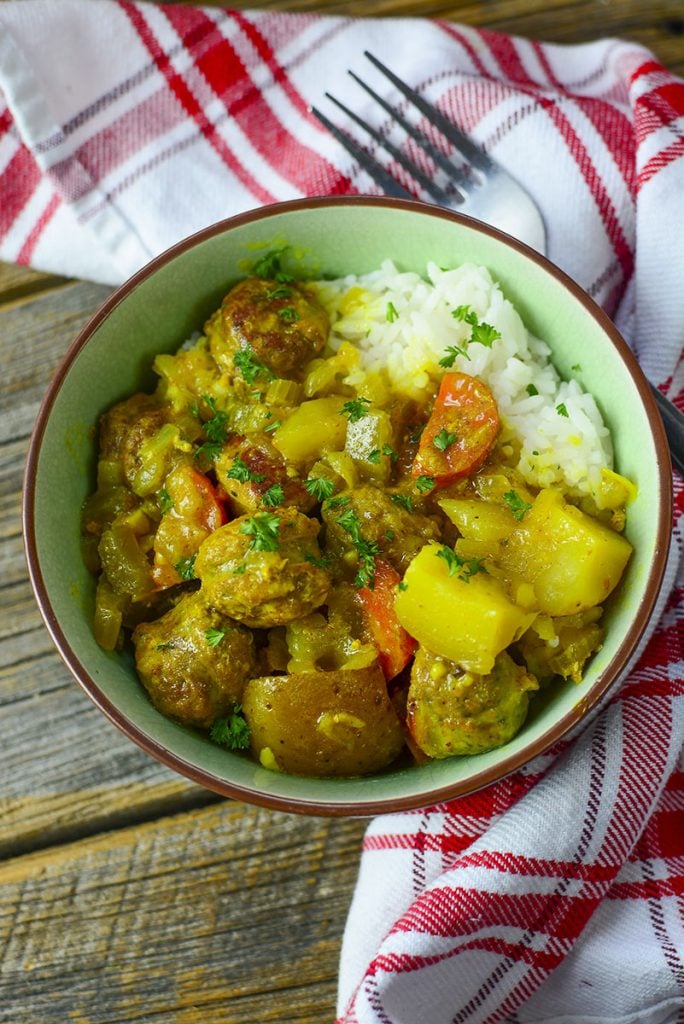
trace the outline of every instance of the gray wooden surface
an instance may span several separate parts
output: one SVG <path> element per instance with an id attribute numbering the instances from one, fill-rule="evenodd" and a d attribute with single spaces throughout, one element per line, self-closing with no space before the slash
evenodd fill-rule
<path id="1" fill-rule="evenodd" d="M 76 686 L 54 652 L 31 595 L 23 560 L 20 515 L 23 462 L 37 407 L 54 370 L 76 332 L 106 295 L 107 288 L 0 264 L 0 934 L 0 1023 L 5 1024 L 264 1024 L 269 1021 L 315 1024 L 333 1019 L 339 944 L 357 870 L 363 821 L 296 817 L 223 800 L 176 776 L 147 757 L 109 724 Z M 684 10 L 681 1 L 489 0 L 485 3 L 426 0 L 341 0 L 323 5 L 315 0 L 262 0 L 257 6 L 351 14 L 433 15 L 566 43 L 615 34 L 644 42 L 672 69 L 684 74 Z"/>

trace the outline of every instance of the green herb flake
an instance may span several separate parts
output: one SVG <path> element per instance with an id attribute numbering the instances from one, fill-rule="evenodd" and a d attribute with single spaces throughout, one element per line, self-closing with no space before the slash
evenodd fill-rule
<path id="1" fill-rule="evenodd" d="M 532 397 L 536 396 L 540 393 L 537 388 L 534 384 L 531 383 L 527 385 L 526 390 L 527 394 Z"/>
<path id="2" fill-rule="evenodd" d="M 461 356 L 470 362 L 470 357 L 465 348 L 454 345 L 449 345 L 446 349 L 446 355 L 439 360 L 439 365 L 444 368 L 452 368 L 457 357 L 457 356 Z"/>
<path id="3" fill-rule="evenodd" d="M 272 432 L 276 430 L 280 427 L 282 422 L 280 419 L 276 419 L 272 423 L 262 429 L 264 433 L 268 433 Z"/>
<path id="4" fill-rule="evenodd" d="M 155 650 L 160 651 L 164 651 L 173 649 L 173 644 L 170 642 L 163 642 L 156 645 Z"/>
<path id="5" fill-rule="evenodd" d="M 469 305 L 460 305 L 451 311 L 452 317 L 460 321 L 465 322 L 473 326 L 478 323 L 478 319 L 477 314 L 473 311 Z"/>
<path id="6" fill-rule="evenodd" d="M 367 455 L 367 461 L 372 464 L 379 464 L 381 456 L 381 452 L 380 449 L 375 449 Z"/>
<path id="7" fill-rule="evenodd" d="M 389 529 L 385 531 L 384 538 L 389 542 L 391 542 L 395 537 L 395 533 L 393 530 Z"/>
<path id="8" fill-rule="evenodd" d="M 523 500 L 516 490 L 512 489 L 503 494 L 503 498 L 514 517 L 517 521 L 521 521 L 526 513 L 532 508 L 531 504 Z"/>
<path id="9" fill-rule="evenodd" d="M 414 512 L 414 503 L 411 496 L 402 494 L 395 494 L 391 496 L 391 501 L 398 506 L 403 508 L 408 512 Z"/>
<path id="10" fill-rule="evenodd" d="M 282 505 L 285 496 L 283 486 L 277 483 L 267 489 L 262 496 L 262 503 L 268 507 L 277 507 Z"/>
<path id="11" fill-rule="evenodd" d="M 392 302 L 388 302 L 386 309 L 386 320 L 391 323 L 395 322 L 399 318 L 399 314 Z"/>
<path id="12" fill-rule="evenodd" d="M 234 357 L 234 365 L 240 373 L 247 384 L 253 384 L 258 376 L 263 376 L 269 381 L 275 380 L 275 376 L 272 372 L 262 361 L 257 358 L 250 345 L 236 353 Z"/>
<path id="13" fill-rule="evenodd" d="M 340 411 L 340 415 L 347 415 L 350 423 L 356 422 L 365 416 L 371 403 L 369 399 L 364 397 L 358 397 L 358 398 L 345 402 Z"/>
<path id="14" fill-rule="evenodd" d="M 280 520 L 278 516 L 267 512 L 261 512 L 246 520 L 240 527 L 240 533 L 253 537 L 250 546 L 250 550 L 275 552 L 279 547 L 279 536 Z"/>
<path id="15" fill-rule="evenodd" d="M 204 635 L 209 647 L 215 647 L 220 644 L 226 634 L 226 631 L 214 628 L 211 628 L 205 631 Z"/>
<path id="16" fill-rule="evenodd" d="M 221 453 L 222 449 L 222 443 L 218 441 L 206 441 L 194 451 L 193 459 L 198 459 L 203 456 L 210 461 L 215 461 Z"/>
<path id="17" fill-rule="evenodd" d="M 232 714 L 225 718 L 216 720 L 211 727 L 209 735 L 212 741 L 231 750 L 248 749 L 250 741 L 250 730 L 248 725 L 241 713 L 241 706 L 236 704 Z"/>
<path id="18" fill-rule="evenodd" d="M 234 479 L 240 482 L 253 482 L 257 483 L 262 482 L 267 478 L 264 475 L 255 473 L 251 471 L 246 463 L 240 457 L 236 457 L 226 475 L 229 479 Z"/>
<path id="19" fill-rule="evenodd" d="M 469 582 L 471 577 L 480 572 L 486 572 L 484 567 L 482 558 L 463 559 L 452 549 L 445 545 L 441 545 L 436 552 L 436 556 L 442 559 L 448 565 L 448 573 L 450 577 L 455 575 L 464 582 Z"/>
<path id="20" fill-rule="evenodd" d="M 246 572 L 247 568 L 246 562 L 239 566 L 233 570 L 232 575 L 242 575 Z"/>
<path id="21" fill-rule="evenodd" d="M 305 561 L 321 569 L 328 569 L 330 565 L 331 561 L 330 557 L 328 556 L 317 557 L 311 553 L 307 553 L 304 555 Z"/>
<path id="22" fill-rule="evenodd" d="M 439 432 L 433 439 L 433 445 L 438 449 L 443 452 L 455 443 L 458 439 L 456 434 L 449 432 L 446 428 L 442 428 Z"/>
<path id="23" fill-rule="evenodd" d="M 581 372 L 582 369 L 581 364 L 577 363 L 570 367 L 573 372 Z"/>
<path id="24" fill-rule="evenodd" d="M 290 298 L 292 294 L 292 289 L 286 285 L 279 285 L 274 289 L 266 291 L 266 296 L 269 300 Z"/>
<path id="25" fill-rule="evenodd" d="M 357 552 L 359 563 L 354 582 L 356 588 L 363 588 L 374 589 L 376 565 L 376 558 L 380 553 L 379 543 L 368 541 L 361 535 L 360 522 L 357 515 L 353 509 L 346 509 L 335 521 L 348 533 Z"/>
<path id="26" fill-rule="evenodd" d="M 408 589 L 408 585 L 404 581 L 400 581 L 397 586 L 398 590 L 403 592 L 407 590 Z"/>
<path id="27" fill-rule="evenodd" d="M 191 556 L 180 560 L 174 567 L 182 580 L 191 580 L 195 578 L 194 566 L 196 557 L 196 553 Z"/>
<path id="28" fill-rule="evenodd" d="M 160 509 L 163 515 L 171 511 L 174 507 L 174 503 L 167 489 L 165 487 L 161 489 L 159 496 L 159 501 Z"/>
<path id="29" fill-rule="evenodd" d="M 293 280 L 291 276 L 282 271 L 281 259 L 288 250 L 289 246 L 282 246 L 279 248 L 270 250 L 261 257 L 255 264 L 252 270 L 252 274 L 263 279 L 274 279 L 280 283 L 286 283 Z"/>
<path id="30" fill-rule="evenodd" d="M 564 417 L 569 418 L 569 414 L 565 403 L 561 403 L 556 406 L 556 411 L 559 415 Z"/>
<path id="31" fill-rule="evenodd" d="M 416 478 L 415 483 L 416 489 L 422 494 L 428 493 L 434 489 L 435 485 L 435 479 L 428 475 L 421 475 Z"/>
<path id="32" fill-rule="evenodd" d="M 278 310 L 277 315 L 284 322 L 289 323 L 293 323 L 301 319 L 301 317 L 294 307 L 290 306 Z"/>
<path id="33" fill-rule="evenodd" d="M 500 332 L 491 325 L 483 322 L 473 325 L 470 342 L 480 344 L 488 348 L 492 347 L 493 342 L 501 338 Z"/>
<path id="34" fill-rule="evenodd" d="M 350 500 L 348 496 L 343 495 L 337 497 L 331 498 L 326 501 L 326 509 L 334 509 L 339 507 L 343 507 L 349 504 Z"/>
<path id="35" fill-rule="evenodd" d="M 391 460 L 396 461 L 398 457 L 397 452 L 388 443 L 384 443 L 381 451 L 383 455 L 390 458 Z"/>
<path id="36" fill-rule="evenodd" d="M 331 497 L 335 488 L 333 481 L 325 477 L 308 477 L 304 484 L 305 488 L 317 501 L 321 502 Z"/>
<path id="37" fill-rule="evenodd" d="M 537 450 L 532 450 L 532 455 L 537 456 L 541 455 L 539 454 L 541 453 Z"/>

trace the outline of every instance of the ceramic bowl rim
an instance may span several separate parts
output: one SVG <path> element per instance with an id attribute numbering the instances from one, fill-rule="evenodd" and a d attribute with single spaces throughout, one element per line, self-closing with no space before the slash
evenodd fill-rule
<path id="1" fill-rule="evenodd" d="M 370 196 L 332 196 L 292 200 L 250 210 L 211 224 L 160 253 L 113 291 L 83 326 L 59 363 L 41 403 L 29 443 L 24 480 L 22 517 L 24 542 L 29 577 L 40 612 L 61 659 L 91 700 L 125 735 L 156 760 L 203 787 L 227 797 L 276 810 L 328 816 L 363 816 L 420 808 L 470 794 L 518 770 L 578 727 L 620 678 L 649 623 L 662 585 L 671 540 L 672 494 L 671 466 L 666 435 L 650 386 L 635 357 L 609 317 L 575 281 L 544 256 L 509 235 L 468 216 L 416 201 Z M 78 354 L 109 315 L 142 282 L 182 254 L 213 237 L 243 225 L 293 211 L 316 210 L 346 205 L 390 208 L 448 220 L 484 234 L 530 258 L 566 288 L 580 302 L 615 346 L 639 393 L 655 443 L 662 500 L 658 517 L 657 536 L 660 542 L 649 571 L 642 602 L 614 655 L 583 700 L 576 703 L 536 739 L 485 769 L 455 783 L 407 795 L 359 801 L 332 801 L 276 795 L 233 783 L 191 763 L 139 729 L 109 699 L 86 670 L 61 627 L 43 577 L 38 554 L 35 515 L 36 474 L 42 443 L 56 398 Z"/>

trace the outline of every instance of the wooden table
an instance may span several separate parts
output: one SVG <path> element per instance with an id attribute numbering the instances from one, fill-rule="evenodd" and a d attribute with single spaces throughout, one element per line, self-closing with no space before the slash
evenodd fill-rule
<path id="1" fill-rule="evenodd" d="M 69 342 L 109 291 L 104 287 L 0 264 L 1 417 L 0 422 L 0 718 L 0 1021 L 4 1024 L 117 1024 L 124 1021 L 154 1024 L 264 1024 L 268 1021 L 316 1024 L 333 1019 L 339 944 L 356 874 L 363 821 L 298 817 L 249 807 L 217 797 L 180 778 L 148 758 L 103 718 L 72 680 L 55 653 L 32 598 L 23 560 L 20 515 L 22 472 L 28 438 L 41 396 Z M 487 3 L 421 0 L 260 0 L 259 7 L 355 14 L 430 15 L 565 43 L 617 34 L 643 42 L 668 66 L 684 76 L 684 11 L 680 0 L 491 0 Z"/>

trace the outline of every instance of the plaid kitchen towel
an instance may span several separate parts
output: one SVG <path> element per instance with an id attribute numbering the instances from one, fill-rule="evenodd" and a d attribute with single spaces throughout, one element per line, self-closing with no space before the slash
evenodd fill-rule
<path id="1" fill-rule="evenodd" d="M 261 204 L 309 195 L 375 191 L 371 181 L 308 112 L 327 88 L 363 116 L 374 117 L 373 104 L 346 75 L 347 67 L 373 79 L 362 50 L 370 50 L 451 117 L 529 189 L 547 222 L 548 255 L 586 289 L 618 323 L 649 377 L 681 405 L 684 379 L 684 86 L 640 46 L 613 38 L 579 46 L 550 45 L 428 19 L 358 19 L 96 0 L 10 0 L 0 5 L 0 259 L 115 284 L 182 237 L 216 220 Z M 628 678 L 578 738 L 561 743 L 525 769 L 473 796 L 425 810 L 376 818 L 368 830 L 342 951 L 338 1013 L 342 1024 L 657 1024 L 684 1020 L 684 766 L 680 760 L 684 733 L 684 582 L 674 558 L 651 640 Z M 676 479 L 675 551 L 681 539 L 684 489 Z"/>

